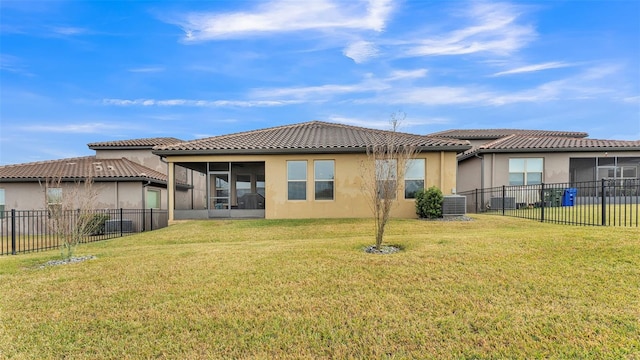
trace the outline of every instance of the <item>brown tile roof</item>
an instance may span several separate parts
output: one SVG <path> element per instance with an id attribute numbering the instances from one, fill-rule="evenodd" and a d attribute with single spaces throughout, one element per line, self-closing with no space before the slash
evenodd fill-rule
<path id="1" fill-rule="evenodd" d="M 154 153 L 162 155 L 204 153 L 249 153 L 253 154 L 268 153 L 307 153 L 322 152 L 326 153 L 363 152 L 369 145 L 382 143 L 393 132 L 318 121 L 301 123 L 218 136 L 169 145 L 154 147 Z M 399 144 L 415 146 L 422 151 L 438 151 L 442 150 L 463 151 L 470 148 L 469 142 L 451 139 L 443 139 L 397 132 Z"/>
<path id="2" fill-rule="evenodd" d="M 88 146 L 91 149 L 124 149 L 141 148 L 150 149 L 155 146 L 164 145 L 168 145 L 182 142 L 183 140 L 171 137 L 159 137 L 155 138 L 146 138 L 123 140 L 110 141 L 89 143 Z"/>
<path id="3" fill-rule="evenodd" d="M 631 141 L 619 140 L 605 140 L 582 138 L 563 137 L 551 136 L 539 136 L 511 135 L 473 148 L 458 156 L 458 161 L 463 160 L 476 154 L 485 153 L 510 152 L 569 152 L 592 151 L 640 151 L 640 140 Z"/>
<path id="4" fill-rule="evenodd" d="M 124 158 L 118 159 L 98 159 L 94 156 L 73 158 L 11 165 L 0 166 L 0 182 L 17 181 L 36 181 L 40 179 L 53 178 L 60 178 L 64 180 L 68 180 L 85 179 L 91 176 L 94 181 L 121 181 L 125 180 L 140 181 L 150 181 L 163 184 L 167 184 L 167 176 L 159 172 Z"/>
<path id="5" fill-rule="evenodd" d="M 520 135 L 554 137 L 567 137 L 584 138 L 589 135 L 585 132 L 562 131 L 542 130 L 510 129 L 454 129 L 430 134 L 427 136 L 432 136 L 444 138 L 450 138 L 466 140 L 496 139 L 512 135 Z"/>

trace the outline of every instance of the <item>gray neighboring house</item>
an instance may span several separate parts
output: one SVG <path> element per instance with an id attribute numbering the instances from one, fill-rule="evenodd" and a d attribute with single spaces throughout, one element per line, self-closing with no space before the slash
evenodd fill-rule
<path id="1" fill-rule="evenodd" d="M 458 156 L 457 186 L 459 192 L 477 189 L 513 185 L 528 185 L 544 183 L 574 183 L 607 179 L 621 182 L 627 179 L 637 179 L 640 175 L 640 140 L 629 141 L 589 139 L 587 133 L 581 132 L 507 129 L 478 129 L 476 130 L 451 130 L 430 134 L 432 136 L 469 141 L 473 147 Z"/>
<path id="2" fill-rule="evenodd" d="M 116 208 L 139 209 L 144 208 L 167 209 L 167 165 L 151 152 L 153 147 L 180 143 L 180 139 L 164 137 L 90 143 L 89 148 L 96 151 L 95 156 L 90 156 L 10 165 L 0 166 L 0 211 L 4 209 L 29 210 L 44 209 L 55 202 L 58 196 L 64 197 L 65 191 L 88 178 L 92 178 L 94 183 L 93 187 L 97 194 L 96 208 Z M 192 189 L 193 173 L 183 168 L 176 171 L 179 175 L 176 188 L 180 201 L 189 203 L 196 202 Z M 61 186 L 57 189 L 48 186 L 52 179 L 61 179 Z"/>

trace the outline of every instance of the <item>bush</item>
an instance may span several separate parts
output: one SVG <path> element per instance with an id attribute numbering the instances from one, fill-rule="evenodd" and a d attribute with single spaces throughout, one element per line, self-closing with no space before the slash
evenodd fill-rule
<path id="1" fill-rule="evenodd" d="M 436 218 L 440 218 L 443 216 L 442 213 L 443 195 L 440 189 L 434 186 L 433 186 L 428 189 L 423 189 L 416 192 L 416 211 L 417 215 L 421 218 L 427 218 L 431 219 Z"/>
<path id="2" fill-rule="evenodd" d="M 86 217 L 85 222 L 85 230 L 88 235 L 101 235 L 105 233 L 105 222 L 111 218 L 108 214 L 97 214 L 85 214 Z"/>

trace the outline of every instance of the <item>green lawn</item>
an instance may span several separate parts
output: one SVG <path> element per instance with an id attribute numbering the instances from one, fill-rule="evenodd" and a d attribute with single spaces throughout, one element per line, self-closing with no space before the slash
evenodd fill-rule
<path id="1" fill-rule="evenodd" d="M 91 358 L 260 358 L 359 358 L 549 358 L 640 359 L 640 229 L 565 226 L 499 216 L 477 215 L 471 222 L 435 222 L 415 220 L 393 220 L 388 227 L 387 243 L 402 245 L 404 251 L 391 255 L 366 254 L 361 249 L 375 240 L 371 220 L 285 220 L 197 221 L 180 223 L 161 230 L 80 246 L 78 255 L 95 255 L 98 259 L 41 269 L 37 266 L 60 255 L 58 251 L 0 257 L 0 358 L 30 359 Z"/>
<path id="2" fill-rule="evenodd" d="M 554 207 L 548 207 L 544 208 L 544 217 L 547 222 L 566 223 L 601 226 L 602 222 L 602 207 L 596 203 L 589 205 L 564 206 Z M 640 204 L 610 204 L 605 207 L 605 224 L 609 226 L 621 226 L 640 227 Z M 542 215 L 542 209 L 538 207 L 534 208 L 506 209 L 504 215 L 532 219 L 540 219 Z M 501 214 L 503 210 L 496 210 L 496 214 Z"/>

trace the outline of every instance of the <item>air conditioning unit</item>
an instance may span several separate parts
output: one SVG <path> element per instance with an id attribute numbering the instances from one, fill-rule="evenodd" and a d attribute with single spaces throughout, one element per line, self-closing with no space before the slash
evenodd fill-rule
<path id="1" fill-rule="evenodd" d="M 462 216 L 466 214 L 466 197 L 458 195 L 448 195 L 444 197 L 443 201 L 442 212 L 443 216 Z"/>
<path id="2" fill-rule="evenodd" d="M 121 219 L 107 220 L 105 223 L 105 233 L 124 232 L 133 232 L 133 224 L 132 220 L 124 219 L 120 220 Z M 120 228 L 122 224 L 122 229 Z"/>

